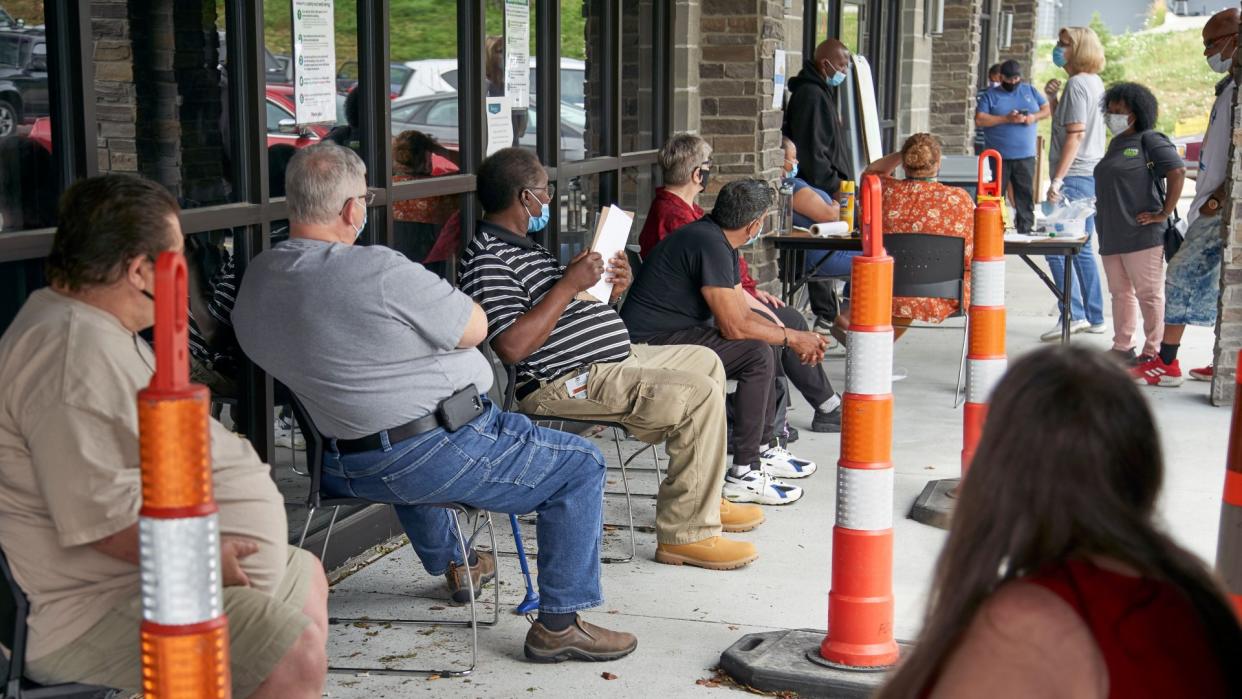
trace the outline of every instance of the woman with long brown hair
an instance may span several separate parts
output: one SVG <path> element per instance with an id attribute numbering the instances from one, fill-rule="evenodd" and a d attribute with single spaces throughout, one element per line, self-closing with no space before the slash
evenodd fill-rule
<path id="1" fill-rule="evenodd" d="M 950 534 L 940 558 L 921 638 L 879 695 L 885 699 L 917 697 L 1197 697 L 1242 697 L 1242 632 L 1214 577 L 1201 562 L 1156 527 L 1154 510 L 1164 474 L 1160 446 L 1152 415 L 1142 395 L 1124 372 L 1101 353 L 1061 347 L 1037 351 L 1016 362 L 995 390 L 985 430 L 960 498 Z"/>

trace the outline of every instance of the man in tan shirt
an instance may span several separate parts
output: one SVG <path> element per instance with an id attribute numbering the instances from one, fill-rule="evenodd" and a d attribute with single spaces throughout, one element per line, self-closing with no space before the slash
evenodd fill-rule
<path id="1" fill-rule="evenodd" d="M 65 193 L 48 269 L 51 287 L 34 292 L 0 340 L 0 546 L 31 603 L 27 674 L 39 683 L 77 681 L 141 692 L 138 627 L 141 621 L 137 522 L 141 496 L 137 393 L 151 381 L 155 355 L 137 333 L 154 323 L 154 260 L 162 251 L 183 249 L 176 202 L 154 182 L 116 175 L 82 180 Z M 265 466 L 246 442 L 210 419 L 213 484 L 219 511 L 224 605 L 229 623 L 233 693 L 238 697 L 320 697 L 326 670 L 326 580 L 317 558 L 288 544 L 283 502 Z"/>

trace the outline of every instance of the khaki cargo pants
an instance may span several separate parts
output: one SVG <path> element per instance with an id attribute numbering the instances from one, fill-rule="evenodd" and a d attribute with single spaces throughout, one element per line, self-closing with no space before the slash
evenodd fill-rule
<path id="1" fill-rule="evenodd" d="M 637 438 L 652 445 L 664 440 L 670 461 L 657 495 L 656 533 L 659 544 L 685 544 L 720 535 L 719 501 L 726 466 L 726 422 L 724 402 L 725 371 L 715 353 L 705 347 L 686 345 L 656 346 L 633 344 L 630 357 L 620 362 L 591 365 L 584 397 L 570 398 L 568 384 L 581 374 L 580 370 L 547 382 L 520 402 L 521 411 L 534 416 L 620 422 Z"/>

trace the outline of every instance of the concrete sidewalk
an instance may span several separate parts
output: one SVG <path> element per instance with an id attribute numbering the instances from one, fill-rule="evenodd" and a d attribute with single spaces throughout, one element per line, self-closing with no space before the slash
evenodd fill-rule
<path id="1" fill-rule="evenodd" d="M 798 397 L 790 421 L 803 432 L 792 451 L 819 462 L 819 473 L 801 482 L 808 494 L 794 506 L 767 509 L 768 522 L 752 533 L 737 536 L 756 542 L 762 556 L 746 569 L 721 573 L 654 563 L 654 501 L 648 497 L 634 498 L 639 524 L 639 554 L 633 563 L 603 566 L 605 605 L 584 615 L 589 621 L 638 634 L 641 643 L 634 655 L 615 663 L 534 665 L 521 658 L 527 621 L 510 613 L 523 594 L 506 517 L 496 517 L 501 554 L 501 624 L 480 631 L 481 653 L 479 670 L 466 679 L 441 679 L 332 675 L 327 690 L 331 697 L 421 696 L 510 697 L 532 694 L 554 697 L 710 696 L 715 689 L 696 681 L 711 677 L 720 652 L 744 634 L 761 630 L 825 626 L 839 436 L 810 433 L 811 409 Z M 906 519 L 910 506 L 927 481 L 959 474 L 962 412 L 952 407 L 961 341 L 959 320 L 951 330 L 913 330 L 896 346 L 895 365 L 909 371 L 909 378 L 895 385 L 895 628 L 898 639 L 913 639 L 918 632 L 934 564 L 946 533 Z M 1167 465 L 1161 512 L 1176 539 L 1210 562 L 1214 555 L 1230 411 L 1208 405 L 1208 384 L 1189 381 L 1179 389 L 1144 388 L 1159 417 Z M 333 616 L 438 615 L 462 619 L 463 611 L 446 606 L 443 578 L 430 579 L 406 545 L 336 584 L 329 599 Z M 467 632 L 460 629 L 414 627 L 386 628 L 333 627 L 328 650 L 333 663 L 377 663 L 395 668 L 442 664 L 449 653 L 468 653 Z M 1012 256 L 1008 261 L 1009 352 L 1011 359 L 1039 345 L 1038 335 L 1053 324 L 1051 294 L 1025 265 Z M 1191 327 L 1182 348 L 1183 370 L 1210 362 L 1211 330 Z M 651 472 L 631 472 L 632 488 L 648 496 L 656 490 Z M 604 541 L 609 553 L 619 555 L 629 546 L 623 532 L 610 529 Z M 623 497 L 609 496 L 606 522 L 619 525 L 624 519 Z M 844 360 L 838 352 L 826 364 L 835 386 L 843 387 Z M 1106 349 L 1110 345 L 1111 327 L 1107 335 L 1075 335 L 1074 342 Z M 611 443 L 597 437 L 596 442 L 616 465 Z M 610 491 L 620 491 L 619 471 L 610 471 Z M 525 524 L 527 547 L 534 549 L 533 524 Z M 638 442 L 624 442 L 626 455 L 639 447 Z M 636 467 L 650 468 L 650 460 L 640 456 Z"/>

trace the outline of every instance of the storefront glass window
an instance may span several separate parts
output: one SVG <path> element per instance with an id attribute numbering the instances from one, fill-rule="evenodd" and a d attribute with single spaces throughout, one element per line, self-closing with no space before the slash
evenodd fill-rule
<path id="1" fill-rule="evenodd" d="M 7 19 L 0 23 L 0 73 L 4 73 L 6 86 L 0 90 L 0 233 L 50 227 L 55 225 L 58 184 L 57 167 L 54 159 L 50 113 L 47 45 L 41 3 L 11 7 L 12 24 Z"/>
<path id="2" fill-rule="evenodd" d="M 653 143 L 653 134 L 656 127 L 655 114 L 655 63 L 654 44 L 657 40 L 651 29 L 655 22 L 654 13 L 662 11 L 656 0 L 637 0 L 622 4 L 621 67 L 622 104 L 621 109 L 621 151 L 626 152 L 650 149 L 659 145 Z"/>
<path id="3" fill-rule="evenodd" d="M 457 25 L 457 9 L 453 3 L 438 4 L 431 12 L 427 3 L 420 0 L 392 0 L 389 11 L 391 128 L 394 182 L 417 180 L 459 173 L 460 116 L 458 88 L 459 78 Z"/>

